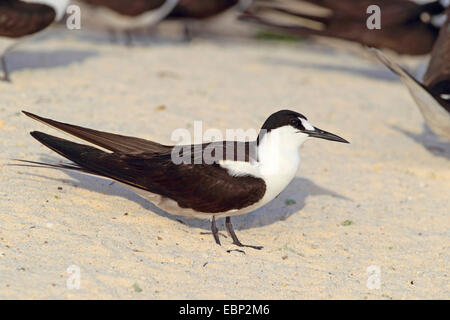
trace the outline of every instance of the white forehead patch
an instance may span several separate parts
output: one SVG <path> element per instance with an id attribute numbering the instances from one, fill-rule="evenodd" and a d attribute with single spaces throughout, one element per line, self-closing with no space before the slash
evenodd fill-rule
<path id="1" fill-rule="evenodd" d="M 306 130 L 313 131 L 315 130 L 313 126 L 306 120 L 302 118 L 299 117 L 298 119 L 300 120 L 303 126 Z"/>

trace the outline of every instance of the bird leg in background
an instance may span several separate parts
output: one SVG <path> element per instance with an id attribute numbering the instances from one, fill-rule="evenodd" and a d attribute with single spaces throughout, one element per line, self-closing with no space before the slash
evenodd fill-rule
<path id="1" fill-rule="evenodd" d="M 118 42 L 117 35 L 116 31 L 113 29 L 108 29 L 109 38 L 110 42 L 114 44 Z"/>
<path id="2" fill-rule="evenodd" d="M 125 44 L 126 46 L 130 47 L 132 46 L 133 38 L 132 31 L 130 30 L 126 30 L 125 32 L 124 30 Z"/>
<path id="3" fill-rule="evenodd" d="M 193 39 L 193 32 L 191 23 L 189 21 L 185 21 L 183 25 L 183 29 L 184 41 L 189 42 L 191 42 Z"/>
<path id="4" fill-rule="evenodd" d="M 108 29 L 108 33 L 110 42 L 114 44 L 120 44 L 122 37 L 120 37 L 121 34 L 114 29 Z M 130 30 L 127 30 L 123 31 L 123 36 L 124 42 L 125 46 L 132 46 L 133 39 L 132 36 L 132 31 Z"/>
<path id="5" fill-rule="evenodd" d="M 233 240 L 233 244 L 234 244 L 240 247 L 247 247 L 252 248 L 258 250 L 260 250 L 264 247 L 260 246 L 244 245 L 240 242 L 235 233 L 232 226 L 230 217 L 226 217 L 226 227 L 229 233 Z"/>
<path id="6" fill-rule="evenodd" d="M 6 63 L 5 57 L 4 55 L 0 57 L 2 67 L 4 75 L 4 76 L 2 80 L 8 82 L 10 82 L 9 74 Z"/>

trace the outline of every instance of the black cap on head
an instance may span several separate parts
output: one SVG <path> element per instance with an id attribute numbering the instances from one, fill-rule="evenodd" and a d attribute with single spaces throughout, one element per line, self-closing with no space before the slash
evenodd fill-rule
<path id="1" fill-rule="evenodd" d="M 281 110 L 276 112 L 269 116 L 262 126 L 257 140 L 258 144 L 260 140 L 264 135 L 264 134 L 268 133 L 272 130 L 285 126 L 289 125 L 295 128 L 300 130 L 304 130 L 303 124 L 299 118 L 307 120 L 305 116 L 297 112 L 289 110 Z"/>
<path id="2" fill-rule="evenodd" d="M 305 116 L 297 112 L 289 110 L 281 110 L 270 115 L 264 123 L 261 129 L 267 131 L 265 132 L 270 132 L 270 130 L 285 126 L 290 125 L 299 129 L 304 130 L 303 126 L 299 118 L 307 120 Z"/>
<path id="3" fill-rule="evenodd" d="M 282 127 L 286 126 L 290 126 L 297 130 L 297 132 L 306 134 L 311 137 L 319 138 L 339 142 L 348 143 L 348 141 L 338 136 L 328 132 L 320 129 L 311 125 L 307 122 L 307 118 L 303 115 L 297 112 L 289 110 L 282 110 L 272 114 L 264 123 L 258 136 L 257 142 L 258 144 L 264 135 L 272 130 Z"/>

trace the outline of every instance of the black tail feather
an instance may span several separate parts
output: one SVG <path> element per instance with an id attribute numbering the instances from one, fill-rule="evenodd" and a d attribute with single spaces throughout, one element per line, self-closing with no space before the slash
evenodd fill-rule
<path id="1" fill-rule="evenodd" d="M 27 160 L 19 159 L 10 159 L 13 161 L 21 162 L 21 164 L 12 163 L 7 166 L 26 167 L 48 168 L 53 169 L 62 169 L 73 170 L 82 172 L 87 173 L 92 173 L 87 170 L 78 166 L 75 164 L 65 163 L 67 164 L 55 164 L 40 162 Z"/>
<path id="2" fill-rule="evenodd" d="M 47 147 L 74 163 L 65 163 L 55 164 L 19 159 L 13 159 L 11 160 L 20 162 L 23 164 L 8 164 L 12 166 L 19 166 L 34 167 L 58 169 L 64 169 L 77 171 L 91 174 L 100 175 L 101 174 L 85 166 L 84 159 L 91 157 L 101 157 L 109 154 L 94 147 L 82 144 L 76 143 L 37 131 L 29 132 L 34 138 Z"/>

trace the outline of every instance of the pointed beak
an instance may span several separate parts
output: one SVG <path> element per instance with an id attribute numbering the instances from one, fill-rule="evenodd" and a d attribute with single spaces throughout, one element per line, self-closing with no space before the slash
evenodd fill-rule
<path id="1" fill-rule="evenodd" d="M 306 130 L 301 132 L 308 134 L 311 137 L 319 138 L 328 140 L 333 141 L 344 143 L 349 143 L 348 141 L 336 135 L 326 131 L 320 129 L 316 127 L 314 127 L 314 130 Z"/>

